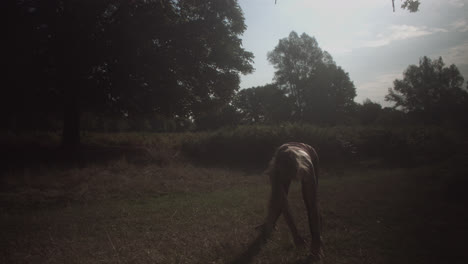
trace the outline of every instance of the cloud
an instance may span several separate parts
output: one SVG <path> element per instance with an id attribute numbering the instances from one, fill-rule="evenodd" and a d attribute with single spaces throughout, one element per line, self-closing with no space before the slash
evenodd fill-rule
<path id="1" fill-rule="evenodd" d="M 388 94 L 388 88 L 393 87 L 393 81 L 396 79 L 400 79 L 403 77 L 402 72 L 391 72 L 393 73 L 388 73 L 375 76 L 373 79 L 366 81 L 362 83 L 356 83 L 357 91 L 357 96 L 355 99 L 356 102 L 361 102 L 368 98 L 374 102 L 378 102 L 384 106 L 388 106 L 392 105 L 391 103 L 384 101 L 384 97 Z"/>
<path id="2" fill-rule="evenodd" d="M 356 82 L 357 93 L 356 102 L 360 103 L 367 98 L 371 99 L 373 101 L 378 102 L 384 106 L 392 106 L 392 103 L 384 101 L 384 97 L 388 94 L 388 88 L 393 87 L 393 81 L 396 79 L 402 79 L 404 68 L 400 71 L 394 71 L 378 75 L 372 78 L 368 78 L 365 80 L 360 82 Z M 467 69 L 468 61 L 468 40 L 466 40 L 462 43 L 448 48 L 436 54 L 432 54 L 430 57 L 435 59 L 441 56 L 447 66 L 453 64 L 455 64 L 461 72 L 464 77 L 468 77 L 468 72 L 462 69 Z"/>
<path id="3" fill-rule="evenodd" d="M 458 66 L 461 65 L 467 65 L 468 63 L 468 40 L 465 40 L 465 42 L 459 45 L 454 46 L 447 49 L 443 52 L 442 53 L 442 57 L 445 63 L 448 64 L 454 64 Z"/>
<path id="4" fill-rule="evenodd" d="M 468 24 L 467 20 L 463 18 L 464 19 L 460 19 L 450 24 L 450 27 L 452 31 L 463 32 L 468 32 Z"/>
<path id="5" fill-rule="evenodd" d="M 449 4 L 456 7 L 463 7 L 465 4 L 463 0 L 449 0 L 447 1 L 448 3 Z"/>
<path id="6" fill-rule="evenodd" d="M 429 35 L 441 32 L 447 32 L 447 29 L 437 28 L 431 28 L 424 26 L 420 27 L 407 25 L 392 25 L 388 27 L 385 33 L 379 33 L 376 37 L 376 39 L 372 40 L 364 41 L 363 46 L 366 47 L 379 47 L 389 45 L 391 42 L 396 41 L 420 37 Z"/>
<path id="7" fill-rule="evenodd" d="M 347 47 L 340 45 L 326 45 L 325 47 L 324 45 L 324 50 L 328 52 L 333 55 L 349 53 L 353 51 L 353 48 L 349 47 Z"/>
<path id="8" fill-rule="evenodd" d="M 468 2 L 467 0 L 442 0 L 444 1 L 438 0 L 423 0 L 425 1 L 421 1 L 421 6 L 425 6 L 426 5 L 435 8 L 441 8 L 447 7 L 447 5 L 452 7 L 459 8 L 464 7 Z"/>
<path id="9" fill-rule="evenodd" d="M 386 2 L 371 0 L 362 0 L 346 1 L 338 0 L 318 1 L 304 0 L 296 1 L 278 0 L 279 3 L 281 1 L 286 2 L 290 2 L 295 5 L 299 6 L 301 8 L 310 8 L 322 10 L 333 10 L 337 11 L 337 9 L 346 10 L 346 11 L 355 10 L 366 8 L 373 8 L 381 6 L 387 6 Z"/>

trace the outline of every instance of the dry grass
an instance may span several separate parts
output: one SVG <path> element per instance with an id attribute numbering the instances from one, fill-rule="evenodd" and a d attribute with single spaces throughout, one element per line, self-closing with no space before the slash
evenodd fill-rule
<path id="1" fill-rule="evenodd" d="M 242 252 L 255 234 L 254 227 L 264 218 L 269 188 L 267 180 L 259 175 L 224 169 L 202 168 L 183 163 L 170 163 L 165 166 L 135 164 L 121 159 L 104 165 L 94 165 L 79 169 L 57 169 L 46 168 L 12 172 L 2 178 L 0 221 L 2 232 L 0 239 L 0 263 L 226 263 Z M 462 241 L 468 216 L 462 203 L 467 196 L 457 186 L 464 182 L 466 168 L 454 169 L 452 164 L 412 169 L 351 169 L 339 172 L 324 170 L 320 186 L 320 194 L 325 224 L 323 233 L 326 245 L 326 257 L 322 263 L 467 263 Z M 309 263 L 307 250 L 295 249 L 284 221 L 280 220 L 277 231 L 255 259 L 254 263 Z M 298 184 L 294 184 L 290 193 L 291 204 L 300 229 L 306 232 L 306 219 Z"/>
<path id="2" fill-rule="evenodd" d="M 0 179 L 5 187 L 1 194 L 3 198 L 2 203 L 11 200 L 12 204 L 38 204 L 86 202 L 114 199 L 138 198 L 147 196 L 156 197 L 174 193 L 207 192 L 226 189 L 236 186 L 245 185 L 260 178 L 238 171 L 234 171 L 212 168 L 202 168 L 189 164 L 174 163 L 163 167 L 152 164 L 133 164 L 124 157 L 116 161 L 110 162 L 105 165 L 92 165 L 82 168 L 63 169 L 53 168 L 24 169 L 20 171 L 10 172 Z"/>
<path id="3" fill-rule="evenodd" d="M 265 179 L 244 173 L 218 169 L 209 169 L 180 164 L 167 167 L 161 167 L 154 165 L 134 165 L 123 159 L 104 166 L 93 166 L 81 169 L 53 170 L 49 168 L 33 172 L 29 170 L 13 173 L 4 178 L 3 186 L 9 186 L 1 192 L 2 207 L 0 221 L 5 230 L 1 240 L 2 247 L 0 262 L 47 263 L 96 263 L 101 262 L 114 263 L 118 262 L 125 263 L 133 262 L 142 263 L 184 263 L 203 262 L 200 258 L 217 258 L 216 252 L 225 252 L 225 248 L 230 242 L 232 234 L 224 232 L 234 226 L 243 227 L 243 216 L 239 211 L 236 218 L 232 215 L 240 203 L 248 204 L 247 191 L 242 187 L 265 183 Z M 257 205 L 265 201 L 264 197 L 257 200 Z M 238 200 L 244 194 L 244 201 Z M 266 184 L 261 184 L 264 192 Z M 205 254 L 213 250 L 212 255 Z"/>

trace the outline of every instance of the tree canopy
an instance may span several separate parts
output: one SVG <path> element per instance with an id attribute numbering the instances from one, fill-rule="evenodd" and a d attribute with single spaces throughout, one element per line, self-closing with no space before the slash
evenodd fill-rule
<path id="1" fill-rule="evenodd" d="M 291 117 L 293 104 L 290 97 L 287 96 L 284 90 L 280 89 L 276 84 L 265 84 L 267 85 L 245 89 L 238 92 L 233 102 L 234 107 L 240 112 L 242 122 L 247 124 L 256 123 L 272 123 L 285 122 L 289 121 Z"/>
<path id="2" fill-rule="evenodd" d="M 297 120 L 303 121 L 322 122 L 335 120 L 351 106 L 354 104 L 353 100 L 356 95 L 355 87 L 348 75 L 341 67 L 337 66 L 332 57 L 328 52 L 322 50 L 315 39 L 303 33 L 300 37 L 294 30 L 287 38 L 281 39 L 273 51 L 268 53 L 268 59 L 273 65 L 276 70 L 274 79 L 279 87 L 286 91 L 287 95 L 292 98 L 294 105 L 294 110 L 293 117 Z"/>
<path id="3" fill-rule="evenodd" d="M 236 0 L 205 1 L 139 0 L 128 1 L 114 0 L 10 0 L 2 3 L 2 9 L 7 10 L 7 24 L 11 25 L 6 34 L 8 53 L 6 60 L 10 66 L 7 74 L 10 87 L 6 93 L 9 103 L 5 110 L 16 112 L 13 106 L 18 102 L 24 102 L 20 110 L 30 114 L 39 111 L 47 111 L 60 115 L 64 113 L 64 138 L 70 138 L 70 144 L 78 144 L 80 113 L 84 111 L 107 112 L 122 115 L 157 115 L 169 118 L 179 117 L 194 118 L 228 103 L 239 87 L 241 73 L 246 74 L 252 72 L 252 54 L 242 48 L 240 36 L 246 28 L 242 11 Z"/>
<path id="4" fill-rule="evenodd" d="M 426 56 L 421 58 L 418 65 L 411 65 L 403 72 L 403 79 L 397 79 L 393 82 L 394 87 L 390 88 L 385 100 L 395 103 L 395 107 L 400 108 L 406 112 L 422 115 L 427 119 L 438 121 L 449 118 L 452 118 L 458 115 L 463 114 L 463 110 L 468 106 L 468 92 L 463 88 L 464 80 L 457 67 L 453 64 L 447 67 L 440 56 L 438 59 L 432 60 Z"/>

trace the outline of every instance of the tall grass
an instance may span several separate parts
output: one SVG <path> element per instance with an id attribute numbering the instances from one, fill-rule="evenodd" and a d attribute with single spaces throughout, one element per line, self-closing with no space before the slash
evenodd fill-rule
<path id="1" fill-rule="evenodd" d="M 226 128 L 210 133 L 206 133 L 190 140 L 185 140 L 182 147 L 183 151 L 196 160 L 200 162 L 205 162 L 219 164 L 257 166 L 254 164 L 266 164 L 276 148 L 283 143 L 291 141 L 306 142 L 313 145 L 320 151 L 325 153 L 324 149 L 337 149 L 341 147 L 336 140 L 335 131 L 326 128 L 316 127 L 308 125 L 296 125 L 286 124 L 278 126 L 241 126 L 233 128 Z"/>
<path id="2" fill-rule="evenodd" d="M 323 163 L 343 163 L 356 161 L 362 158 L 375 158 L 405 166 L 419 162 L 426 162 L 430 160 L 438 160 L 448 157 L 456 152 L 463 138 L 453 131 L 435 127 L 430 128 L 424 127 L 401 127 L 397 128 L 381 127 L 320 127 L 304 124 L 285 124 L 277 126 L 241 126 L 233 128 L 225 128 L 214 132 L 201 134 L 183 141 L 182 149 L 189 156 L 199 162 L 217 164 L 250 166 L 257 167 L 259 163 L 264 166 L 273 153 L 276 147 L 286 142 L 294 141 L 308 143 L 316 149 Z"/>
<path id="3" fill-rule="evenodd" d="M 418 127 L 414 126 L 400 127 L 343 126 L 329 127 L 322 127 L 306 124 L 294 124 L 287 123 L 279 125 L 256 125 L 229 127 L 209 132 L 159 133 L 141 132 L 108 133 L 82 132 L 82 142 L 84 147 L 99 148 L 115 148 L 110 150 L 119 157 L 124 153 L 127 157 L 134 156 L 148 156 L 150 160 L 166 163 L 176 159 L 187 158 L 195 162 L 207 165 L 240 167 L 264 168 L 277 147 L 286 142 L 294 141 L 308 143 L 316 149 L 321 159 L 322 165 L 333 165 L 371 159 L 380 160 L 393 166 L 405 166 L 430 162 L 440 160 L 462 151 L 467 144 L 466 136 L 459 131 L 435 127 Z M 40 132 L 19 135 L 7 134 L 0 137 L 0 143 L 14 145 L 60 145 L 60 133 L 41 133 Z M 83 154 L 89 156 L 98 156 L 107 155 L 107 151 Z"/>

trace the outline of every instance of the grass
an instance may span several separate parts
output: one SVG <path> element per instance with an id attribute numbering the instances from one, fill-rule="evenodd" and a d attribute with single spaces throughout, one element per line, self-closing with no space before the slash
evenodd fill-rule
<path id="1" fill-rule="evenodd" d="M 51 199 L 45 200 L 54 189 L 50 183 L 50 178 L 27 187 L 28 193 L 18 190 L 16 195 L 28 197 L 23 200 L 17 198 L 4 205 L 9 210 L 2 210 L 1 222 L 7 231 L 2 237 L 2 257 L 5 262 L 48 263 L 61 263 L 73 261 L 77 263 L 95 263 L 103 261 L 110 263 L 120 262 L 157 263 L 192 263 L 203 256 L 213 249 L 222 250 L 224 241 L 229 241 L 227 230 L 233 225 L 237 226 L 244 216 L 234 209 L 249 203 L 245 196 L 250 193 L 239 187 L 248 180 L 245 175 L 226 171 L 199 169 L 191 167 L 164 168 L 152 167 L 136 168 L 122 161 L 104 168 L 85 169 L 71 172 L 76 178 L 94 171 L 93 179 L 79 185 L 103 184 L 107 189 L 89 188 L 86 195 L 73 195 L 73 189 L 54 200 L 68 200 L 67 204 L 59 204 Z M 148 187 L 143 177 L 138 174 L 150 171 L 153 175 L 154 186 Z M 117 175 L 112 183 L 106 178 L 108 169 Z M 181 177 L 193 177 L 197 182 L 184 181 Z M 237 179 L 236 188 L 232 187 L 231 179 Z M 210 179 L 215 174 L 219 178 L 215 180 Z"/>
<path id="2" fill-rule="evenodd" d="M 78 168 L 46 168 L 12 171 L 3 177 L 0 192 L 0 225 L 2 232 L 0 239 L 0 263 L 227 263 L 242 252 L 255 235 L 254 227 L 263 221 L 269 190 L 268 180 L 260 174 L 227 169 L 199 167 L 185 163 L 173 163 L 162 166 L 147 164 L 135 164 L 124 159 Z M 463 242 L 466 237 L 466 225 L 468 214 L 465 209 L 466 193 L 461 186 L 466 185 L 466 173 L 468 169 L 461 158 L 449 162 L 408 169 L 371 168 L 364 166 L 334 170 L 323 169 L 320 182 L 320 197 L 324 221 L 325 263 L 466 263 L 467 258 Z M 284 220 L 280 219 L 277 232 L 255 258 L 253 263 L 309 263 L 307 250 L 294 248 Z M 307 220 L 301 199 L 300 186 L 295 183 L 290 193 L 291 206 L 300 229 L 307 235 Z"/>
<path id="3" fill-rule="evenodd" d="M 286 123 L 274 126 L 258 125 L 231 127 L 208 132 L 159 133 L 137 132 L 112 133 L 82 132 L 83 149 L 72 157 L 82 163 L 99 163 L 124 157 L 146 163 L 150 162 L 166 165 L 175 159 L 179 160 L 184 159 L 211 167 L 216 166 L 259 169 L 259 164 L 266 164 L 276 148 L 284 142 L 293 141 L 310 143 L 320 154 L 322 165 L 331 166 L 338 164 L 352 163 L 357 160 L 380 159 L 392 166 L 419 166 L 446 158 L 464 152 L 468 143 L 464 132 L 449 128 L 408 126 L 409 127 L 356 127 L 350 126 L 320 127 L 307 124 L 294 124 Z M 0 160 L 6 164 L 0 167 L 0 173 L 3 168 L 19 168 L 46 163 L 67 162 L 67 155 L 63 155 L 59 147 L 60 133 L 39 132 L 12 133 L 0 132 Z"/>

